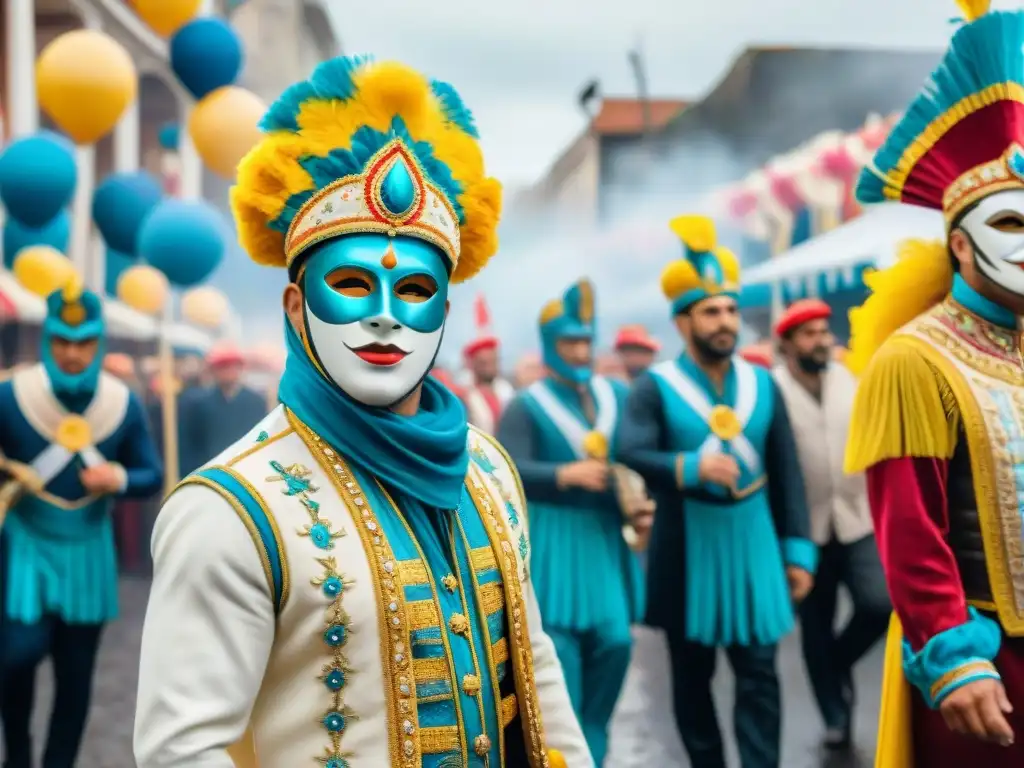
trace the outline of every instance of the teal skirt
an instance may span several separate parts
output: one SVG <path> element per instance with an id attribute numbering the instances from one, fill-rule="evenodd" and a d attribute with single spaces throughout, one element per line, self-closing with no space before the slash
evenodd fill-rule
<path id="1" fill-rule="evenodd" d="M 685 502 L 687 588 L 686 595 L 687 636 L 691 641 L 710 646 L 773 644 L 793 629 L 794 615 L 779 543 L 769 508 L 763 492 L 734 505 L 711 505 L 691 500 Z"/>
<path id="2" fill-rule="evenodd" d="M 118 568 L 109 500 L 101 500 L 86 508 L 70 510 L 58 509 L 31 497 L 21 501 L 8 515 L 4 525 L 4 533 L 7 540 L 7 559 L 2 587 L 5 591 L 7 618 L 29 624 L 36 623 L 46 615 L 57 615 L 67 623 L 94 624 L 107 622 L 118 616 Z"/>
<path id="3" fill-rule="evenodd" d="M 612 627 L 627 628 L 642 615 L 644 584 L 639 563 L 622 536 L 622 517 L 616 508 L 608 507 L 591 508 L 534 503 L 529 505 L 529 519 L 531 548 L 530 570 L 544 626 L 568 632 L 581 632 Z"/>

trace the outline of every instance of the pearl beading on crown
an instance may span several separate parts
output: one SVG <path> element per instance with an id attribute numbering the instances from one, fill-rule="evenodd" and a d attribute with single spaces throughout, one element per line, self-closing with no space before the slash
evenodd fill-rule
<path id="1" fill-rule="evenodd" d="M 401 236 L 414 237 L 430 243 L 444 251 L 454 271 L 460 254 L 460 226 L 458 217 L 446 196 L 425 177 L 417 161 L 401 139 L 394 139 L 374 155 L 361 174 L 343 177 L 320 190 L 303 206 L 293 220 L 285 239 L 286 261 L 289 267 L 299 255 L 320 242 L 347 234 L 380 233 L 393 237 Z"/>

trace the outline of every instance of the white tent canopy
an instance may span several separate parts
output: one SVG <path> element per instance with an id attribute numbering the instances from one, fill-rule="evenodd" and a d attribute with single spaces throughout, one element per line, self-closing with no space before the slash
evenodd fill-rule
<path id="1" fill-rule="evenodd" d="M 805 242 L 774 258 L 745 271 L 742 277 L 744 286 L 790 283 L 820 276 L 839 276 L 864 264 L 887 266 L 894 258 L 898 244 L 905 239 L 942 239 L 945 235 L 944 221 L 941 212 L 897 203 L 884 203 L 866 210 L 862 215 L 843 225 Z"/>

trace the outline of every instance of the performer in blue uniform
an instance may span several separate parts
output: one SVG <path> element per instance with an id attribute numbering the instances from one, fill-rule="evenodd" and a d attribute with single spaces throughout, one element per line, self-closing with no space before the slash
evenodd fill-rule
<path id="1" fill-rule="evenodd" d="M 619 432 L 618 458 L 644 476 L 659 502 L 649 555 L 647 623 L 666 631 L 670 649 L 677 725 L 694 768 L 726 768 L 723 747 L 711 692 L 717 647 L 725 648 L 736 678 L 735 731 L 743 768 L 778 768 L 781 724 L 780 693 L 775 665 L 776 643 L 794 627 L 792 600 L 801 600 L 811 587 L 817 552 L 809 537 L 809 518 L 795 445 L 784 404 L 768 373 L 734 356 L 739 324 L 737 301 L 739 266 L 733 254 L 717 246 L 713 223 L 704 217 L 682 216 L 671 223 L 686 248 L 686 256 L 670 264 L 662 275 L 662 287 L 687 350 L 676 359 L 655 365 L 635 382 Z"/>
<path id="2" fill-rule="evenodd" d="M 8 768 L 30 768 L 32 757 L 29 729 L 37 667 L 46 656 L 52 657 L 56 681 L 56 695 L 44 761 L 45 768 L 71 768 L 75 762 L 88 712 L 95 663 L 103 625 L 116 617 L 118 608 L 118 574 L 111 513 L 113 496 L 147 497 L 161 487 L 162 471 L 141 404 L 123 383 L 102 371 L 104 324 L 100 299 L 93 293 L 83 292 L 77 282 L 48 297 L 39 362 L 0 385 L 0 467 L 8 478 L 0 495 L 0 516 L 7 507 L 3 528 L 6 550 L 1 582 L 6 605 L 2 634 L 2 700 L 0 704 Z"/>
<path id="3" fill-rule="evenodd" d="M 596 765 L 601 765 L 607 749 L 607 729 L 628 668 L 631 644 L 630 625 L 642 612 L 642 576 L 636 559 L 622 535 L 624 513 L 613 490 L 609 448 L 613 442 L 627 391 L 624 385 L 593 374 L 594 296 L 592 284 L 584 279 L 544 307 L 540 319 L 543 359 L 551 374 L 527 388 L 511 402 L 502 418 L 498 434 L 520 472 L 529 504 L 534 552 L 532 573 L 545 628 L 555 643 L 573 701 Z M 645 512 L 638 500 L 636 508 L 625 511 L 627 517 Z"/>

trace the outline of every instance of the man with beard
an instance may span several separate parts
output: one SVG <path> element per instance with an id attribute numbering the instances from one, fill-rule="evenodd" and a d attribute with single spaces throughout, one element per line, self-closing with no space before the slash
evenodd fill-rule
<path id="1" fill-rule="evenodd" d="M 880 768 L 983 765 L 987 768 L 1019 768 L 1024 762 L 1024 703 L 1024 559 L 1021 555 L 1022 509 L 1024 505 L 1024 367 L 1021 356 L 1021 317 L 1024 311 L 1024 124 L 1021 120 L 1024 85 L 1024 11 L 988 11 L 988 0 L 959 0 L 964 19 L 943 58 L 858 180 L 857 197 L 862 203 L 896 201 L 942 211 L 948 234 L 944 241 L 905 243 L 892 267 L 869 276 L 870 298 L 851 315 L 852 343 L 848 364 L 855 373 L 863 371 L 853 410 L 846 460 L 847 471 L 865 471 L 880 554 L 897 619 L 890 627 L 876 765 Z"/>
<path id="2" fill-rule="evenodd" d="M 623 520 L 650 513 L 647 499 L 636 498 L 624 510 L 615 494 L 610 448 L 614 440 L 627 390 L 624 384 L 594 374 L 595 302 L 591 282 L 582 279 L 560 298 L 548 302 L 541 311 L 540 328 L 544 361 L 551 374 L 520 392 L 505 411 L 498 434 L 519 470 L 530 507 L 534 552 L 532 573 L 546 630 L 554 641 L 572 699 L 596 766 L 603 765 L 607 748 L 608 726 L 628 668 L 631 644 L 630 625 L 641 614 L 642 578 L 638 565 L 622 534 Z"/>
<path id="3" fill-rule="evenodd" d="M 470 423 L 487 434 L 495 434 L 502 413 L 515 394 L 515 390 L 509 382 L 499 376 L 499 339 L 488 331 L 488 314 L 481 295 L 478 299 L 477 337 L 463 348 L 464 359 L 473 377 L 473 384 L 465 389 L 463 397 Z"/>
<path id="4" fill-rule="evenodd" d="M 660 349 L 658 341 L 651 337 L 642 325 L 629 325 L 620 328 L 615 338 L 614 347 L 616 353 L 620 359 L 629 381 L 633 382 L 651 366 L 655 360 Z"/>
<path id="5" fill-rule="evenodd" d="M 834 341 L 829 324 L 832 309 L 822 300 L 810 299 L 794 303 L 780 318 L 774 330 L 784 360 L 772 372 L 790 413 L 810 509 L 812 538 L 821 552 L 814 588 L 800 608 L 803 655 L 817 703 L 826 727 L 824 745 L 829 752 L 848 752 L 852 746 L 854 690 L 851 667 L 884 635 L 891 608 L 873 531 L 864 473 L 846 475 L 842 468 L 857 381 L 845 366 L 832 362 Z M 854 614 L 839 633 L 835 632 L 838 587 L 843 584 L 852 598 Z"/>
<path id="6" fill-rule="evenodd" d="M 676 359 L 657 364 L 633 386 L 619 434 L 618 459 L 641 474 L 657 497 L 658 509 L 649 551 L 647 624 L 665 631 L 670 651 L 677 726 L 694 768 L 726 768 L 724 751 L 711 690 L 718 648 L 724 648 L 736 678 L 734 725 L 743 768 L 779 768 L 782 705 L 775 663 L 777 642 L 794 627 L 793 601 L 800 602 L 811 590 L 818 551 L 811 540 L 802 478 L 785 404 L 768 371 L 758 368 L 734 355 L 740 323 L 738 311 L 739 268 L 735 255 L 717 245 L 713 221 L 702 216 L 680 216 L 670 224 L 685 246 L 685 255 L 665 268 L 661 283 L 687 350 Z"/>

